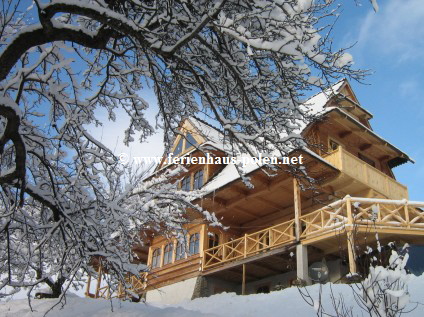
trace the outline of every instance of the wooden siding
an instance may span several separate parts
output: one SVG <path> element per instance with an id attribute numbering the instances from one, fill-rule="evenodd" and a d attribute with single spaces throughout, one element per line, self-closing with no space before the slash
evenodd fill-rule
<path id="1" fill-rule="evenodd" d="M 407 187 L 399 183 L 392 178 L 361 160 L 345 150 L 341 146 L 337 150 L 325 156 L 324 159 L 344 173 L 370 187 L 390 199 L 408 199 L 408 192 Z"/>

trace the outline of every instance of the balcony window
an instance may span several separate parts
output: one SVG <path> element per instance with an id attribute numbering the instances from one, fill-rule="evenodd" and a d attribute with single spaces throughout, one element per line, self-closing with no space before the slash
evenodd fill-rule
<path id="1" fill-rule="evenodd" d="M 184 259 L 185 257 L 186 250 L 185 249 L 185 243 L 180 241 L 178 241 L 176 248 L 176 260 Z"/>
<path id="2" fill-rule="evenodd" d="M 189 245 L 189 255 L 193 255 L 199 253 L 199 242 L 200 238 L 199 233 L 196 233 L 190 236 Z"/>
<path id="3" fill-rule="evenodd" d="M 158 248 L 153 251 L 152 260 L 152 268 L 156 268 L 160 266 L 161 254 L 161 249 Z"/>
<path id="4" fill-rule="evenodd" d="M 164 249 L 164 265 L 168 264 L 172 262 L 173 254 L 173 243 L 170 243 L 166 245 Z"/>
<path id="5" fill-rule="evenodd" d="M 203 185 L 203 170 L 198 170 L 194 175 L 194 184 L 193 189 L 200 189 Z"/>

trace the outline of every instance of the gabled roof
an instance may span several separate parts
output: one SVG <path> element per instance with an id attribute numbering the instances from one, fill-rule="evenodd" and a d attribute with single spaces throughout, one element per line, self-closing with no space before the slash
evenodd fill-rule
<path id="1" fill-rule="evenodd" d="M 372 118 L 372 114 L 361 107 L 349 83 L 346 79 L 342 79 L 327 89 L 310 97 L 303 104 L 306 108 L 307 113 L 320 116 L 324 116 L 332 112 L 336 112 L 342 114 L 347 118 L 368 132 L 374 137 L 388 145 L 398 153 L 401 160 L 414 162 L 408 155 L 401 151 L 373 132 L 371 128 L 365 125 L 349 112 L 331 101 L 336 100 L 346 99 L 365 114 L 367 118 Z M 203 142 L 199 142 L 199 148 L 206 148 L 210 146 L 216 149 L 226 152 L 230 149 L 229 144 L 221 131 L 209 123 L 195 116 L 186 119 L 182 126 L 183 129 L 188 121 L 190 128 L 195 130 L 197 135 L 203 139 Z M 203 188 L 208 192 L 212 191 L 225 185 L 241 177 L 233 164 L 229 164 L 211 180 L 205 184 Z M 263 167 L 256 164 L 248 164 L 243 167 L 244 174 L 248 174 Z M 324 159 L 316 155 L 307 149 L 301 149 L 315 156 L 324 163 L 329 164 Z M 302 134 L 311 124 L 304 124 L 297 133 Z M 196 150 L 195 148 L 183 155 L 187 155 Z M 177 136 L 174 142 L 179 142 Z M 167 167 L 163 166 L 160 169 Z"/>

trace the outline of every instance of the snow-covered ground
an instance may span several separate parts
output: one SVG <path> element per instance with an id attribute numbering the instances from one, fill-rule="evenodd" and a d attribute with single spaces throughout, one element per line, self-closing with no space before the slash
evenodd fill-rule
<path id="1" fill-rule="evenodd" d="M 56 306 L 47 316 L 74 317 L 90 316 L 97 317 L 195 317 L 217 316 L 246 317 L 254 316 L 275 317 L 291 317 L 316 316 L 315 309 L 303 300 L 297 288 L 291 288 L 271 293 L 245 296 L 240 296 L 230 293 L 219 294 L 208 298 L 203 298 L 185 302 L 178 305 L 162 306 L 138 303 L 88 299 L 75 296 L 68 296 L 66 306 Z M 12 301 L 0 303 L 0 317 L 40 317 L 55 304 L 56 300 L 32 300 L 33 313 L 31 312 L 27 300 L 12 300 Z M 361 311 L 356 304 L 350 286 L 338 284 L 324 284 L 322 291 L 324 308 L 326 312 L 333 312 L 329 294 L 331 287 L 336 297 L 342 294 L 347 305 L 353 307 L 353 316 L 369 316 L 365 312 Z M 411 302 L 409 308 L 417 308 L 405 316 L 423 317 L 424 313 L 424 299 L 424 274 L 420 277 L 412 276 L 408 284 Z M 306 288 L 314 299 L 318 299 L 320 285 L 316 285 Z"/>

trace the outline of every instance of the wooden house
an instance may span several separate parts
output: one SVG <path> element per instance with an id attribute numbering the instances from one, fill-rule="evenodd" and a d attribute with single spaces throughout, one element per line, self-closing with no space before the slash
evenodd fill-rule
<path id="1" fill-rule="evenodd" d="M 291 172 L 289 167 L 280 164 L 272 176 L 257 164 L 247 164 L 246 172 L 254 186 L 248 189 L 234 166 L 223 158 L 228 157 L 220 131 L 200 119 L 190 118 L 182 123 L 181 130 L 185 137 L 178 135 L 172 149 L 173 157 L 199 157 L 198 164 L 187 165 L 188 171 L 179 181 L 182 190 L 202 189 L 205 195 L 195 202 L 216 215 L 224 227 L 211 226 L 199 215 L 192 215 L 186 229 L 185 241 L 156 236 L 150 242 L 146 263 L 150 269 L 143 280 L 133 278 L 135 292 L 145 295 L 147 301 L 159 301 L 168 303 L 225 292 L 244 294 L 272 291 L 301 282 L 307 284 L 316 281 L 317 277 L 310 278 L 311 269 L 317 268 L 325 270 L 322 281 L 342 282 L 347 273 L 364 273 L 365 261 L 362 251 L 368 246 L 373 247 L 393 241 L 419 245 L 424 234 L 424 203 L 408 201 L 408 188 L 396 181 L 392 169 L 411 160 L 406 154 L 374 132 L 370 124 L 371 114 L 360 105 L 347 80 L 342 80 L 326 91 L 313 96 L 306 103 L 323 114 L 323 119 L 310 124 L 303 129 L 302 134 L 311 145 L 310 149 L 299 149 L 289 154 L 289 163 L 303 165 L 316 182 L 309 190 L 304 181 Z M 205 159 L 205 152 L 212 153 L 214 158 L 222 158 L 212 164 Z M 164 160 L 157 168 L 156 173 L 173 166 Z M 98 287 L 96 293 L 100 297 Z"/>

